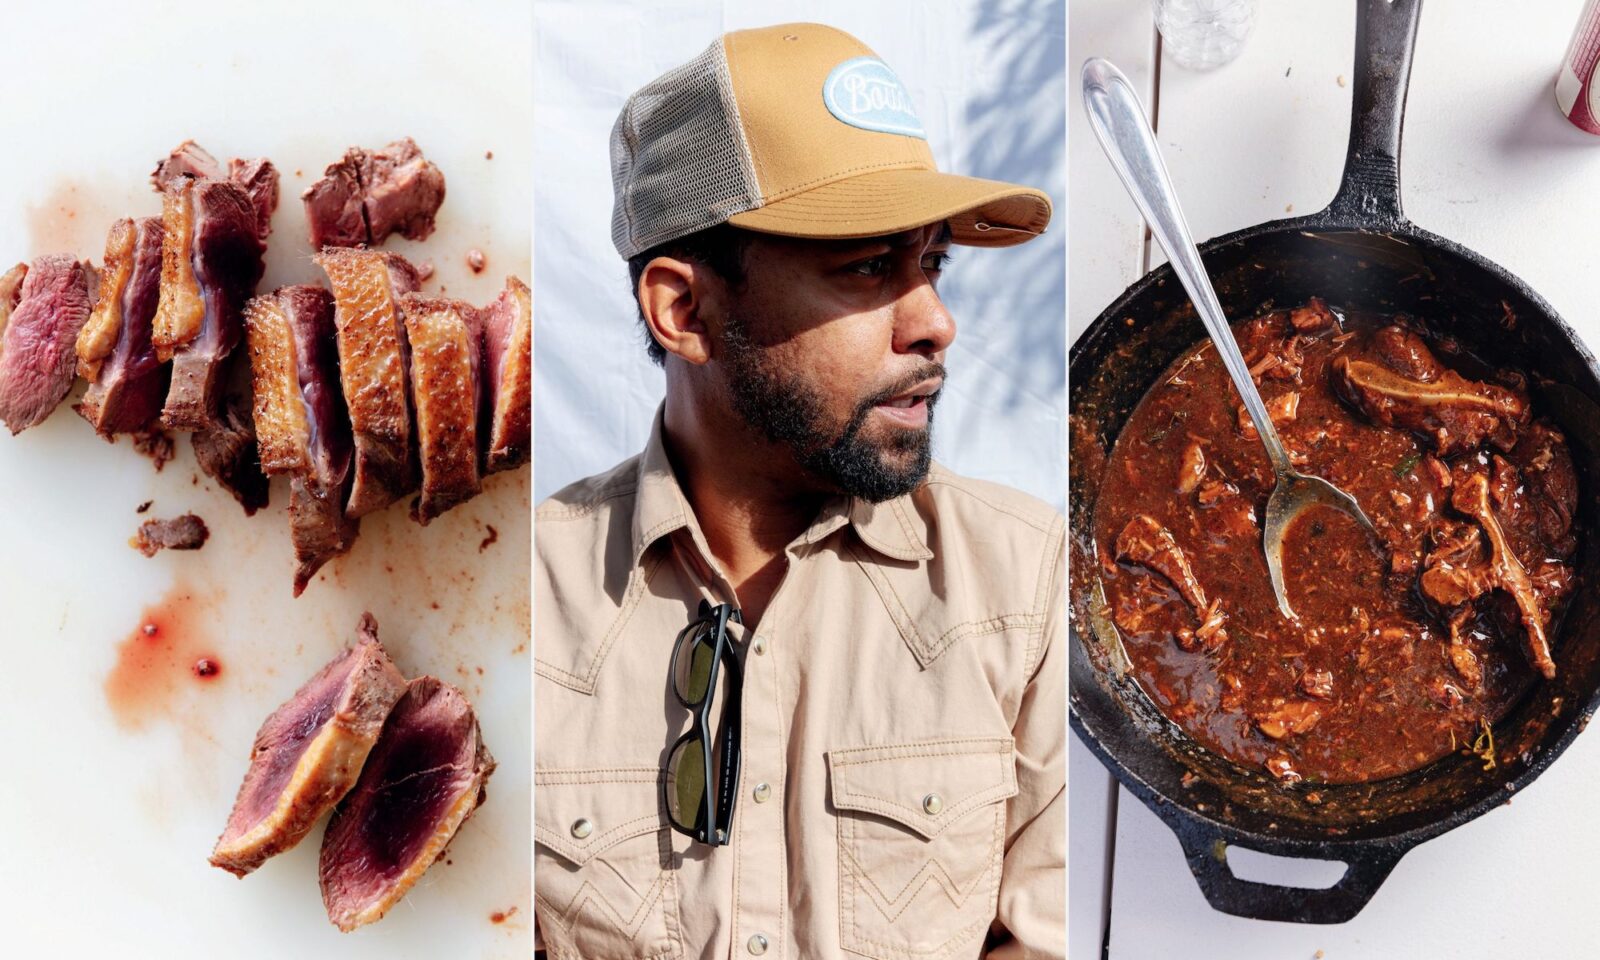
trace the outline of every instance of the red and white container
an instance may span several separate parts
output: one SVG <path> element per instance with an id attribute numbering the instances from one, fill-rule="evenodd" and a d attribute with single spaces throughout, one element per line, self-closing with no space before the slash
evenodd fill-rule
<path id="1" fill-rule="evenodd" d="M 1577 127 L 1591 134 L 1600 135 L 1600 78 L 1596 74 L 1596 67 L 1600 60 L 1600 0 L 1587 0 L 1557 78 L 1555 88 L 1557 102 L 1563 114 Z"/>

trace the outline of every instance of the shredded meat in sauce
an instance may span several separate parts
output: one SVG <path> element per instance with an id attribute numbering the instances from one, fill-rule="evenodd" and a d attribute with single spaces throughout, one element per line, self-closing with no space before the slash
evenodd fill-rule
<path id="1" fill-rule="evenodd" d="M 1235 325 L 1235 335 L 1293 461 L 1355 495 L 1379 532 L 1375 540 L 1342 513 L 1310 510 L 1286 533 L 1285 570 L 1298 624 L 1279 616 L 1262 555 L 1259 521 L 1273 479 L 1266 456 L 1213 347 L 1207 342 L 1181 357 L 1133 411 L 1109 461 L 1095 521 L 1106 595 L 1139 684 L 1162 711 L 1205 746 L 1242 764 L 1264 767 L 1282 781 L 1361 782 L 1405 773 L 1473 743 L 1482 723 L 1495 723 L 1538 676 L 1555 677 L 1550 637 L 1574 583 L 1576 473 L 1562 432 L 1536 415 L 1521 374 L 1490 369 L 1447 339 L 1427 339 L 1403 317 L 1340 316 L 1318 299 L 1291 310 L 1270 311 Z"/>

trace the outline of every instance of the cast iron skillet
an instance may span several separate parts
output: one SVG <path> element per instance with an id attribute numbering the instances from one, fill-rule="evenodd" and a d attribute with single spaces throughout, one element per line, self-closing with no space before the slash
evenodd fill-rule
<path id="1" fill-rule="evenodd" d="M 1342 184 L 1328 208 L 1314 215 L 1262 224 L 1202 244 L 1201 251 L 1224 308 L 1234 318 L 1250 317 L 1267 303 L 1294 306 L 1315 295 L 1345 308 L 1410 314 L 1489 362 L 1528 371 L 1537 414 L 1551 418 L 1566 432 L 1580 476 L 1578 583 L 1568 613 L 1553 628 L 1558 678 L 1535 686 L 1495 729 L 1497 763 L 1488 771 L 1479 757 L 1456 753 L 1412 774 L 1368 784 L 1277 786 L 1264 771 L 1247 769 L 1206 751 L 1160 714 L 1132 680 L 1099 588 L 1092 522 L 1104 464 L 1131 410 L 1172 360 L 1206 336 L 1179 283 L 1166 265 L 1146 275 L 1103 312 L 1070 350 L 1071 721 L 1078 734 L 1126 787 L 1174 829 L 1204 896 L 1219 911 L 1251 918 L 1317 923 L 1342 923 L 1359 913 L 1406 851 L 1505 802 L 1546 768 L 1583 728 L 1596 708 L 1600 683 L 1600 553 L 1593 530 L 1600 430 L 1600 369 L 1577 336 L 1544 300 L 1516 277 L 1470 250 L 1413 225 L 1400 210 L 1399 159 L 1404 102 L 1421 0 L 1360 0 L 1351 131 Z M 1226 848 L 1235 844 L 1274 855 L 1341 861 L 1349 865 L 1340 882 L 1323 891 L 1243 881 L 1227 867 Z"/>

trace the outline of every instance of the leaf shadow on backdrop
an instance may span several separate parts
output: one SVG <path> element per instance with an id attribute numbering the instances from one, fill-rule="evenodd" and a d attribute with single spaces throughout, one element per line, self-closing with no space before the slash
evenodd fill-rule
<path id="1" fill-rule="evenodd" d="M 994 371 L 1000 384 L 994 397 L 1006 410 L 1033 403 L 1059 404 L 1066 378 L 1065 357 L 1065 76 L 1065 0 L 1007 0 L 976 5 L 969 34 L 972 69 L 995 71 L 964 104 L 964 156 L 962 173 L 1038 187 L 1051 195 L 1055 213 L 1046 235 L 1014 248 L 957 250 L 958 257 L 971 263 L 970 274 L 995 278 L 982 289 L 963 288 L 954 292 L 958 315 L 1010 315 L 1023 321 L 1005 325 L 1008 342 L 984 347 L 986 357 L 1003 357 L 1008 366 Z M 990 331 L 969 329 L 963 332 L 975 339 L 990 336 Z M 957 262 L 962 281 L 970 271 L 966 263 Z"/>

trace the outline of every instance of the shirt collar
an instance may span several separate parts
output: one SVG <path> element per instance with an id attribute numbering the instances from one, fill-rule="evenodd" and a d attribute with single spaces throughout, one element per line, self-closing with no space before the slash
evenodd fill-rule
<path id="1" fill-rule="evenodd" d="M 909 562 L 931 559 L 934 555 L 919 531 L 920 526 L 912 500 L 914 493 L 877 503 L 840 495 L 828 499 L 809 528 L 796 540 L 813 546 L 848 523 L 867 547 L 892 559 Z M 665 448 L 664 405 L 658 409 L 640 462 L 631 532 L 633 561 L 636 567 L 645 551 L 659 538 L 688 527 L 697 546 L 709 557 L 703 538 L 677 480 Z"/>

